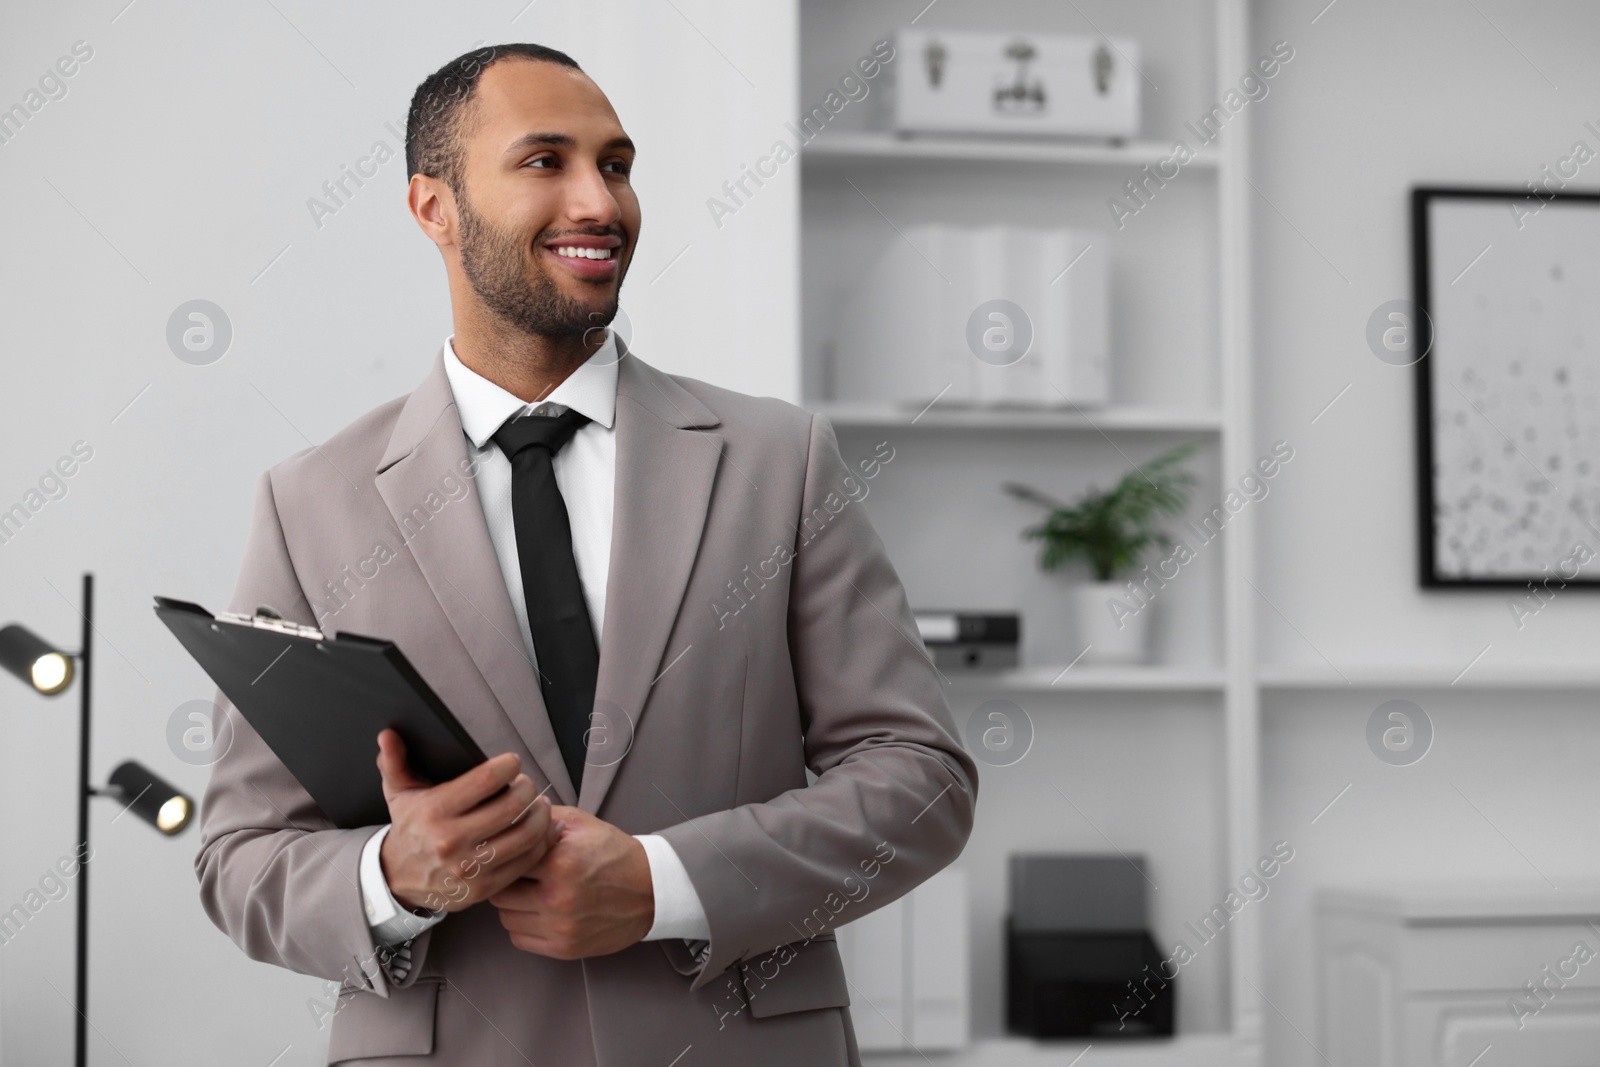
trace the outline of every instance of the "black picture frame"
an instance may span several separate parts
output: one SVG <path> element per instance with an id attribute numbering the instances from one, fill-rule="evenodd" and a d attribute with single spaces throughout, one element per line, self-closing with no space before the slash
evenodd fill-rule
<path id="1" fill-rule="evenodd" d="M 1592 207 L 1600 212 L 1600 193 L 1534 190 L 1527 187 L 1415 186 L 1411 192 L 1411 218 L 1413 298 L 1417 313 L 1414 325 L 1416 351 L 1423 353 L 1414 363 L 1419 582 L 1423 589 L 1515 589 L 1525 591 L 1530 583 L 1543 582 L 1549 575 L 1543 568 L 1509 569 L 1506 573 L 1464 574 L 1441 568 L 1439 556 L 1439 490 L 1436 457 L 1440 454 L 1437 419 L 1441 354 L 1435 351 L 1439 282 L 1433 275 L 1431 253 L 1434 239 L 1429 207 L 1439 201 L 1479 201 L 1504 203 L 1508 220 L 1527 219 L 1529 224 L 1559 225 L 1554 218 L 1532 219 L 1526 212 L 1540 213 L 1550 205 Z M 1594 562 L 1571 578 L 1560 576 L 1564 586 L 1600 588 L 1600 562 Z M 1592 534 L 1584 540 L 1600 553 L 1600 523 L 1591 524 L 1580 519 Z M 1595 358 L 1600 360 L 1600 337 L 1596 338 Z M 1455 284 L 1451 279 L 1444 279 L 1442 285 Z"/>

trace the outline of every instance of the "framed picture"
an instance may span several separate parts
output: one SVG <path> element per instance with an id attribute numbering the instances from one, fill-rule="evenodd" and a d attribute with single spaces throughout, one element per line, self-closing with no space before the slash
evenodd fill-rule
<path id="1" fill-rule="evenodd" d="M 1395 309 L 1392 330 L 1409 329 L 1415 369 L 1421 584 L 1425 587 L 1527 587 L 1528 582 L 1600 586 L 1600 195 L 1509 189 L 1420 187 L 1412 191 L 1414 309 Z"/>

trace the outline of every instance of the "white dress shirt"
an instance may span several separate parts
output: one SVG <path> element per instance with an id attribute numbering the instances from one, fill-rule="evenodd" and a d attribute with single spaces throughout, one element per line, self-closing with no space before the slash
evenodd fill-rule
<path id="1" fill-rule="evenodd" d="M 615 337 L 608 331 L 607 342 L 538 404 L 527 403 L 464 365 L 454 352 L 452 336 L 445 342 L 444 366 L 454 396 L 489 534 L 531 664 L 537 662 L 528 620 L 513 519 L 511 463 L 491 437 L 510 418 L 526 414 L 557 415 L 572 407 L 590 419 L 553 458 L 553 473 L 569 515 L 575 561 L 598 645 L 603 627 L 613 521 L 616 449 L 615 416 L 618 369 Z M 708 939 L 710 924 L 680 858 L 663 837 L 655 835 L 635 835 L 645 850 L 653 885 L 656 918 L 645 940 L 671 938 Z M 359 878 L 367 916 L 378 944 L 392 945 L 410 939 L 444 918 L 445 912 L 420 917 L 401 906 L 391 894 L 378 857 L 388 825 L 372 834 L 361 853 Z"/>

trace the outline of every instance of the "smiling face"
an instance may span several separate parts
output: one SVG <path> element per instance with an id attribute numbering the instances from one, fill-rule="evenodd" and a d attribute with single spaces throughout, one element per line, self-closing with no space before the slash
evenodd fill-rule
<path id="1" fill-rule="evenodd" d="M 461 274 L 483 306 L 503 323 L 523 333 L 547 338 L 577 338 L 612 321 L 640 227 L 640 209 L 630 178 L 635 151 L 604 94 L 584 73 L 552 63 L 507 58 L 486 69 L 464 111 L 461 132 L 461 186 L 453 195 L 460 225 L 455 236 Z"/>

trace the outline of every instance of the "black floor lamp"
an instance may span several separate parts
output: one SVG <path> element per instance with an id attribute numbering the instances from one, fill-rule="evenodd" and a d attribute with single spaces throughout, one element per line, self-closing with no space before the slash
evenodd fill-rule
<path id="1" fill-rule="evenodd" d="M 56 696 L 70 687 L 76 674 L 80 697 L 80 727 L 78 793 L 78 829 L 80 850 L 89 843 L 89 797 L 97 796 L 113 797 L 166 836 L 178 835 L 192 820 L 194 801 L 136 762 L 124 761 L 111 774 L 106 787 L 96 788 L 89 785 L 93 616 L 93 576 L 85 572 L 82 583 L 82 631 L 80 648 L 75 656 L 54 647 L 20 625 L 9 625 L 0 630 L 0 665 L 45 696 Z M 86 1067 L 87 983 L 87 945 L 89 850 L 81 863 L 77 898 L 75 1067 Z"/>

